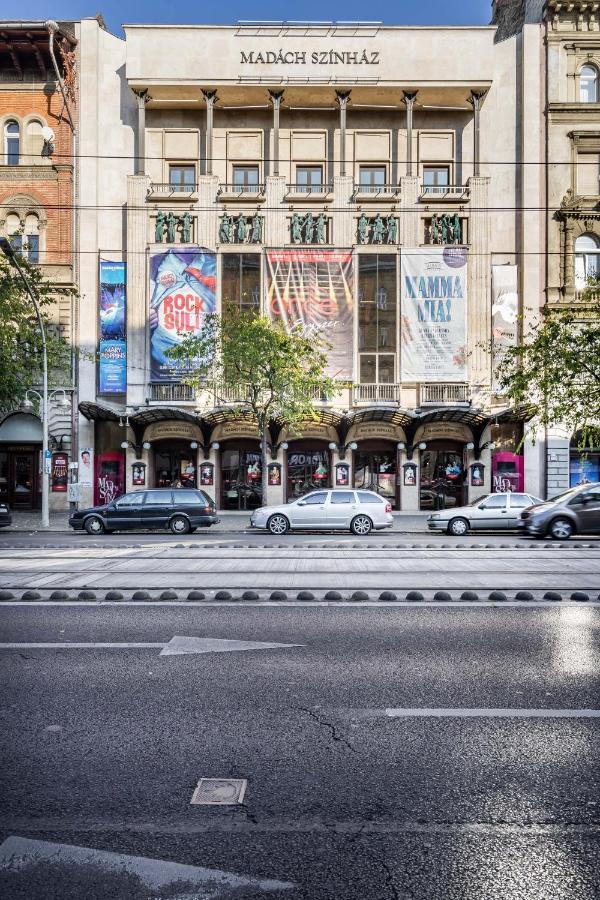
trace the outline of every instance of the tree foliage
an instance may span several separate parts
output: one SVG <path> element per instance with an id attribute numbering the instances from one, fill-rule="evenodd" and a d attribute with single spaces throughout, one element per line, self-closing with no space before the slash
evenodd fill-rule
<path id="1" fill-rule="evenodd" d="M 273 322 L 267 317 L 234 308 L 226 310 L 223 316 L 207 315 L 200 335 L 187 337 L 180 346 L 170 351 L 171 357 L 193 368 L 193 372 L 186 380 L 198 389 L 209 391 L 214 397 L 215 405 L 223 405 L 232 397 L 243 398 L 238 410 L 239 415 L 252 415 L 257 425 L 262 447 L 262 474 L 263 498 L 266 497 L 269 427 L 271 421 L 275 421 L 292 433 L 297 432 L 302 422 L 317 418 L 314 396 L 333 394 L 334 381 L 325 374 L 327 345 L 316 336 L 306 337 L 300 328 L 287 332 L 281 324 Z"/>
<path id="2" fill-rule="evenodd" d="M 0 410 L 5 411 L 15 408 L 23 397 L 27 389 L 42 384 L 42 341 L 37 317 L 31 300 L 16 269 L 0 253 Z M 49 316 L 49 311 L 57 295 L 74 293 L 70 288 L 57 288 L 46 281 L 39 270 L 20 258 L 19 263 L 25 274 L 39 303 L 40 309 L 46 328 L 46 337 L 49 365 L 49 376 L 56 384 L 64 380 L 64 372 L 69 363 L 70 346 L 64 338 L 54 333 Z"/>
<path id="3" fill-rule="evenodd" d="M 547 310 L 521 344 L 507 349 L 496 367 L 496 376 L 500 392 L 515 405 L 526 405 L 531 412 L 533 436 L 537 429 L 560 424 L 577 437 L 580 447 L 600 446 L 600 301 L 595 293 L 600 285 L 590 284 L 587 296 L 578 308 Z"/>

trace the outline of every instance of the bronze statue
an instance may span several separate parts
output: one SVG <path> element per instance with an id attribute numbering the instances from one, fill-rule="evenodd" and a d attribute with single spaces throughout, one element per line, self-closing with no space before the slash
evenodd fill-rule
<path id="1" fill-rule="evenodd" d="M 293 214 L 291 221 L 291 236 L 292 242 L 298 244 L 302 242 L 302 223 L 300 218 L 297 214 Z"/>
<path id="2" fill-rule="evenodd" d="M 445 213 L 441 217 L 441 242 L 444 246 L 449 243 L 449 218 Z"/>
<path id="3" fill-rule="evenodd" d="M 186 244 L 191 242 L 192 221 L 192 217 L 190 213 L 186 211 L 180 220 L 181 226 L 181 242 Z"/>
<path id="4" fill-rule="evenodd" d="M 177 221 L 175 217 L 172 212 L 169 212 L 167 216 L 166 222 L 167 226 L 167 243 L 175 243 L 175 232 Z"/>
<path id="5" fill-rule="evenodd" d="M 155 242 L 161 243 L 163 239 L 164 230 L 165 222 L 165 216 L 162 211 L 157 212 L 155 227 Z"/>
<path id="6" fill-rule="evenodd" d="M 232 235 L 232 219 L 225 212 L 221 218 L 219 230 L 219 241 L 222 243 L 230 243 Z"/>
<path id="7" fill-rule="evenodd" d="M 258 214 L 258 211 L 252 219 L 252 226 L 251 237 L 250 239 L 252 243 L 262 243 L 263 217 Z"/>
<path id="8" fill-rule="evenodd" d="M 316 224 L 316 242 L 322 244 L 326 243 L 326 235 L 327 225 L 326 218 L 324 213 L 320 213 L 317 219 Z"/>
<path id="9" fill-rule="evenodd" d="M 462 243 L 462 227 L 460 218 L 457 212 L 455 214 L 452 221 L 452 231 L 453 241 L 456 245 Z"/>
<path id="10" fill-rule="evenodd" d="M 310 211 L 306 216 L 304 221 L 305 237 L 305 242 L 309 244 L 313 243 L 314 237 L 314 221 L 313 216 Z"/>
<path id="11" fill-rule="evenodd" d="M 430 232 L 430 240 L 432 244 L 436 244 L 440 243 L 440 235 L 439 222 L 437 214 L 433 213 L 431 221 Z"/>
<path id="12" fill-rule="evenodd" d="M 366 244 L 368 240 L 368 234 L 369 220 L 363 212 L 358 221 L 358 244 Z"/>
<path id="13" fill-rule="evenodd" d="M 239 215 L 237 223 L 237 230 L 236 234 L 237 242 L 242 243 L 246 241 L 247 232 L 246 219 L 244 215 Z"/>
<path id="14" fill-rule="evenodd" d="M 384 234 L 384 225 L 383 220 L 379 212 L 374 219 L 373 228 L 373 243 L 380 244 L 382 243 Z"/>
<path id="15" fill-rule="evenodd" d="M 397 221 L 394 215 L 389 215 L 387 219 L 386 225 L 387 231 L 387 244 L 395 244 L 397 241 L 397 234 L 398 230 L 397 225 Z"/>

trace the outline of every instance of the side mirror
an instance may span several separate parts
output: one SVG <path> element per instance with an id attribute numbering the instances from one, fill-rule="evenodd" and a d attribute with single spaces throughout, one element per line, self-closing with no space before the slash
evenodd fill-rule
<path id="1" fill-rule="evenodd" d="M 302 500 L 299 500 L 297 503 L 298 506 L 304 506 L 306 505 L 306 501 Z"/>
<path id="2" fill-rule="evenodd" d="M 580 498 L 579 502 L 584 505 L 588 505 L 586 504 L 589 503 L 591 499 L 589 496 L 585 495 Z"/>

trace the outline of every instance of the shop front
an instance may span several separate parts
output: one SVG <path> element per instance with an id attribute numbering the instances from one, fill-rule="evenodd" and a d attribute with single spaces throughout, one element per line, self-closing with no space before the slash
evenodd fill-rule
<path id="1" fill-rule="evenodd" d="M 396 444 L 383 441 L 372 440 L 361 442 L 358 448 L 354 453 L 354 487 L 368 489 L 381 495 L 396 509 L 399 504 L 397 478 L 397 452 Z"/>
<path id="2" fill-rule="evenodd" d="M 5 502 L 14 510 L 27 510 L 38 509 L 41 504 L 41 480 L 40 465 L 42 441 L 42 431 L 40 419 L 32 415 L 23 413 L 14 413 L 6 416 L 0 425 L 0 501 Z"/>
<path id="3" fill-rule="evenodd" d="M 317 488 L 331 487 L 331 452 L 326 442 L 325 443 L 307 439 L 290 442 L 287 451 L 287 502 L 292 501 Z"/>
<path id="4" fill-rule="evenodd" d="M 225 510 L 250 510 L 259 507 L 262 502 L 262 464 L 260 444 L 258 440 L 254 441 L 246 439 L 233 439 L 224 441 L 221 447 L 220 462 L 221 496 L 221 508 Z"/>
<path id="5" fill-rule="evenodd" d="M 414 441 L 420 452 L 419 471 L 419 505 L 421 510 L 444 510 L 468 504 L 469 494 L 469 450 L 474 448 L 473 433 L 467 425 L 454 421 L 432 421 L 416 430 Z M 482 471 L 475 474 L 483 482 Z"/>
<path id="6" fill-rule="evenodd" d="M 578 435 L 571 440 L 570 450 L 569 469 L 569 486 L 574 487 L 584 484 L 600 482 L 600 447 L 593 447 L 582 450 L 578 445 Z"/>
<path id="7" fill-rule="evenodd" d="M 494 445 L 494 450 L 492 454 L 492 491 L 497 493 L 520 492 L 525 491 L 524 478 L 524 456 L 522 452 L 523 426 L 522 422 L 505 422 L 498 424 L 493 422 L 489 431 Z"/>

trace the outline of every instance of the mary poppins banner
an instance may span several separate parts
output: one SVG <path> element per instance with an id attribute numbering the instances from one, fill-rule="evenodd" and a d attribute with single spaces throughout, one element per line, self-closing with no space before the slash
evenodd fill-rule
<path id="1" fill-rule="evenodd" d="M 406 249 L 401 251 L 401 329 L 402 349 L 401 368 L 403 381 L 429 381 L 434 382 L 465 381 L 467 377 L 466 352 L 467 292 L 467 250 L 458 247 Z"/>
<path id="2" fill-rule="evenodd" d="M 187 248 L 183 250 L 153 251 L 150 256 L 150 287 L 151 291 L 149 324 L 150 328 L 151 378 L 153 382 L 176 382 L 191 371 L 193 366 L 169 359 L 168 351 L 182 343 L 187 336 L 199 334 L 206 316 L 215 312 L 216 284 L 216 253 L 202 248 Z"/>
<path id="3" fill-rule="evenodd" d="M 283 321 L 287 331 L 300 325 L 305 335 L 321 335 L 329 345 L 327 373 L 332 377 L 343 379 L 352 379 L 353 308 L 352 251 L 346 250 L 288 249 L 267 251 L 269 276 L 268 297 L 268 309 L 271 319 Z"/>
<path id="4" fill-rule="evenodd" d="M 126 341 L 126 270 L 125 262 L 111 262 L 100 260 L 100 287 L 98 388 L 100 394 L 125 393 L 127 378 Z"/>

